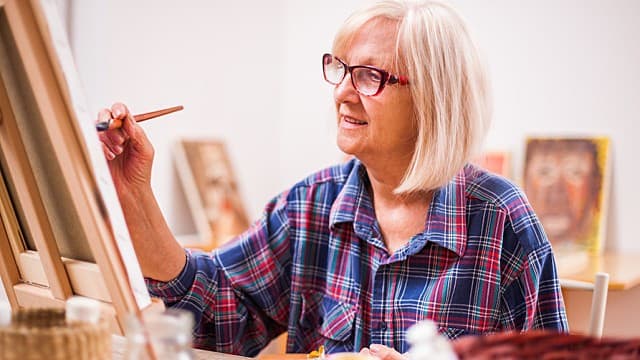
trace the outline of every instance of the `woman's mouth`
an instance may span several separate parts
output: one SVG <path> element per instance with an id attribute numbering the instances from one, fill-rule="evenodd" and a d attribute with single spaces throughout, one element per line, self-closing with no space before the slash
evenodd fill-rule
<path id="1" fill-rule="evenodd" d="M 347 127 L 350 128 L 362 126 L 369 124 L 365 121 L 359 120 L 349 116 L 344 116 L 344 114 L 341 118 L 343 127 Z"/>

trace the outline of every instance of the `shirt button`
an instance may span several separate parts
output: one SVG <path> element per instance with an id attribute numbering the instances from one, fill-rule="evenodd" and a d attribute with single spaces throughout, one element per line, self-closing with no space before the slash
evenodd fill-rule
<path id="1" fill-rule="evenodd" d="M 382 321 L 381 321 L 379 322 L 378 323 L 378 327 L 377 325 L 378 330 L 382 330 L 383 331 L 387 329 L 387 325 L 386 322 Z"/>

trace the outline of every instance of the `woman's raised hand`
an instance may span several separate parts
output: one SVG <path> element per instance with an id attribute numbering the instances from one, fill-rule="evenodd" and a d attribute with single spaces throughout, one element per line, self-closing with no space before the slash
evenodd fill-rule
<path id="1" fill-rule="evenodd" d="M 102 143 L 105 156 L 108 161 L 112 177 L 116 188 L 119 194 L 126 191 L 150 186 L 151 170 L 154 154 L 154 149 L 143 130 L 134 120 L 126 105 L 116 102 L 110 109 L 106 108 L 99 111 L 97 122 L 107 122 L 111 119 L 122 120 L 122 127 L 109 130 L 99 133 L 99 138 Z"/>
<path id="2" fill-rule="evenodd" d="M 176 277 L 183 268 L 186 260 L 184 251 L 174 238 L 164 218 L 151 189 L 151 170 L 154 154 L 153 147 L 142 129 L 134 120 L 126 106 L 120 103 L 116 103 L 109 109 L 104 109 L 99 112 L 97 123 L 108 122 L 112 119 L 121 120 L 123 125 L 119 128 L 107 130 L 99 134 L 105 156 L 108 161 L 113 180 L 122 208 L 136 254 L 144 276 L 163 281 L 168 281 Z"/>

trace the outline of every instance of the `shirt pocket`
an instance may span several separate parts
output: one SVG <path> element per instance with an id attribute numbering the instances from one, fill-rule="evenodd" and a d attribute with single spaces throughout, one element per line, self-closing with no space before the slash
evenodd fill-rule
<path id="1" fill-rule="evenodd" d="M 303 298 L 303 309 L 299 323 L 303 331 L 310 331 L 315 334 L 307 334 L 313 337 L 319 336 L 316 343 L 324 345 L 325 349 L 328 353 L 339 352 L 354 352 L 353 339 L 355 322 L 357 310 L 356 305 L 339 300 L 327 294 L 306 294 Z"/>
<path id="2" fill-rule="evenodd" d="M 476 333 L 463 328 L 451 327 L 439 327 L 438 330 L 441 335 L 446 337 L 450 340 L 453 340 L 457 338 L 465 335 L 476 334 Z"/>
<path id="3" fill-rule="evenodd" d="M 350 340 L 353 334 L 356 312 L 355 305 L 345 303 L 326 295 L 322 298 L 322 317 L 323 319 L 319 331 L 321 335 L 330 340 L 340 342 L 346 342 Z"/>

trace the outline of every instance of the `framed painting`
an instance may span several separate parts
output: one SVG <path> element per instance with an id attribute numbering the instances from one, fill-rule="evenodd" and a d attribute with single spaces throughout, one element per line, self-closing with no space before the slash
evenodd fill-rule
<path id="1" fill-rule="evenodd" d="M 532 138 L 527 138 L 523 180 L 525 192 L 547 235 L 557 255 L 581 253 L 596 254 L 603 248 L 608 206 L 610 163 L 610 140 L 606 137 L 570 138 Z"/>
<path id="2" fill-rule="evenodd" d="M 238 190 L 238 186 L 224 142 L 213 139 L 184 139 L 177 142 L 174 154 L 175 163 L 200 239 L 200 243 L 184 245 L 190 247 L 197 247 L 207 251 L 222 245 L 245 230 L 249 227 L 249 221 Z"/>

